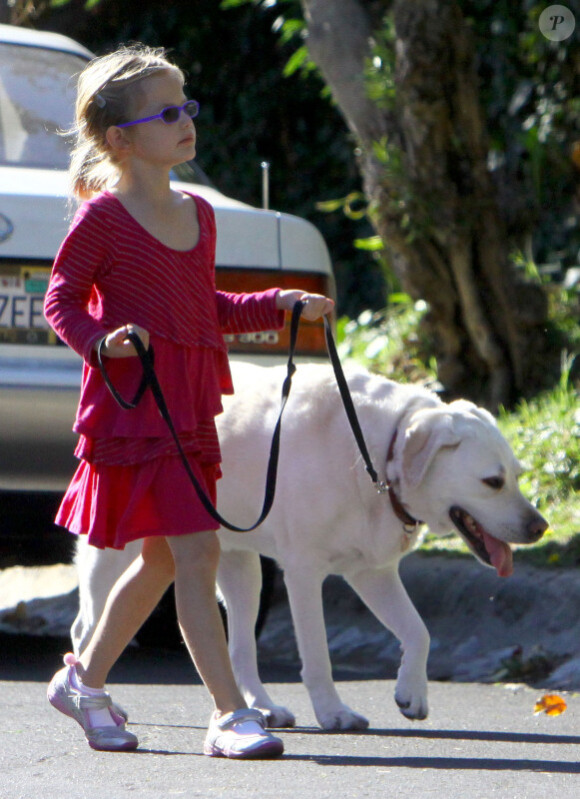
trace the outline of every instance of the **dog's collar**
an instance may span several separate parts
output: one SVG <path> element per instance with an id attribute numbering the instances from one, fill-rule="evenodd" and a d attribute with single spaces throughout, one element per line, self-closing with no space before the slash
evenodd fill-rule
<path id="1" fill-rule="evenodd" d="M 388 476 L 386 475 L 385 485 L 394 513 L 403 524 L 405 531 L 410 534 L 414 532 L 419 525 L 424 523 L 416 519 L 409 514 L 403 506 L 396 493 Z M 398 431 L 396 427 L 388 449 L 386 464 L 388 470 L 388 465 L 394 458 L 394 449 Z"/>

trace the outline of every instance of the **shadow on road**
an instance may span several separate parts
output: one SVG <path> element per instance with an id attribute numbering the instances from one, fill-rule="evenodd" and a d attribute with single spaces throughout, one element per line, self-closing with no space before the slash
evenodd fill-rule
<path id="1" fill-rule="evenodd" d="M 174 685 L 202 684 L 184 647 L 167 649 L 156 647 L 132 646 L 127 648 L 110 673 L 109 683 L 118 683 Z M 0 681 L 47 682 L 62 665 L 62 656 L 71 650 L 70 639 L 38 636 L 12 635 L 0 633 Z M 260 664 L 260 671 L 265 682 L 295 683 L 301 681 L 298 667 L 279 664 Z"/>
<path id="2" fill-rule="evenodd" d="M 389 769 L 398 768 L 479 771 L 527 771 L 531 772 L 575 774 L 580 773 L 580 763 L 576 762 L 526 759 L 432 757 L 399 757 L 331 756 L 296 757 L 288 754 L 285 759 L 309 760 L 323 766 L 368 767 Z"/>

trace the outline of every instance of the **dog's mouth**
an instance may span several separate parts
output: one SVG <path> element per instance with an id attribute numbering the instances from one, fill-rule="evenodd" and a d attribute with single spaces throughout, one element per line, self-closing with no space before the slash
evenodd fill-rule
<path id="1" fill-rule="evenodd" d="M 513 573 L 513 554 L 508 544 L 492 536 L 467 512 L 459 506 L 452 506 L 449 511 L 450 518 L 473 553 L 481 562 L 496 569 L 498 576 L 507 577 Z"/>

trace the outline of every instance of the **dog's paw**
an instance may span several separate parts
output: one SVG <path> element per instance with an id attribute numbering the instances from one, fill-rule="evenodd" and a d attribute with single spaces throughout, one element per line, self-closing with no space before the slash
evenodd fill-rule
<path id="1" fill-rule="evenodd" d="M 428 716 L 428 707 L 426 702 L 424 702 L 420 699 L 418 703 L 414 703 L 410 701 L 400 700 L 395 698 L 401 713 L 407 718 L 411 720 L 425 720 Z"/>
<path id="2" fill-rule="evenodd" d="M 395 700 L 402 714 L 407 718 L 413 720 L 423 720 L 427 718 L 428 714 L 428 707 L 426 685 L 424 690 L 410 691 L 397 685 L 395 696 Z"/>
<path id="3" fill-rule="evenodd" d="M 284 706 L 274 706 L 267 708 L 258 708 L 265 718 L 267 727 L 270 728 L 294 728 L 296 725 L 296 719 L 293 713 Z"/>
<path id="4" fill-rule="evenodd" d="M 321 727 L 326 730 L 366 730 L 369 725 L 369 721 L 363 716 L 355 712 L 344 704 L 338 708 L 322 713 L 317 713 L 317 718 Z"/>
<path id="5" fill-rule="evenodd" d="M 407 718 L 413 720 L 425 720 L 428 715 L 428 703 L 427 699 L 428 687 L 426 669 L 423 663 L 410 662 L 410 658 L 403 658 L 398 674 L 395 692 L 395 700 L 402 714 Z"/>

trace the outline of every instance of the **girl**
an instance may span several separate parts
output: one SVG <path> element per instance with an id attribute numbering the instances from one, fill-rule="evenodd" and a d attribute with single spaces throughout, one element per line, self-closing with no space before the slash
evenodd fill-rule
<path id="1" fill-rule="evenodd" d="M 70 653 L 47 689 L 50 703 L 80 724 L 91 747 L 101 750 L 134 750 L 139 742 L 103 687 L 110 669 L 174 580 L 177 614 L 187 648 L 215 704 L 204 746 L 205 754 L 235 758 L 276 756 L 283 752 L 282 741 L 265 730 L 262 714 L 247 707 L 234 679 L 215 595 L 215 581 L 219 552 L 216 524 L 204 509 L 193 490 L 149 391 L 134 411 L 121 411 L 108 393 L 96 364 L 96 351 L 101 343 L 111 377 L 124 395 L 132 395 L 140 379 L 140 365 L 127 333 L 135 330 L 146 346 L 154 346 L 156 371 L 192 468 L 214 502 L 220 457 L 214 418 L 221 410 L 220 394 L 233 391 L 222 333 L 279 328 L 297 300 L 305 301 L 304 317 L 313 320 L 333 309 L 333 300 L 296 290 L 237 295 L 216 291 L 214 280 L 215 223 L 212 207 L 202 199 L 170 188 L 170 169 L 195 156 L 197 102 L 185 98 L 183 73 L 167 60 L 163 50 L 133 45 L 92 61 L 80 75 L 76 108 L 76 145 L 70 162 L 73 194 L 84 200 L 58 253 L 45 301 L 45 316 L 58 335 L 84 358 L 81 394 L 74 430 L 80 435 L 76 454 L 81 461 L 58 511 L 57 522 L 74 533 L 87 535 L 91 545 L 121 549 L 131 540 L 142 539 L 142 552 L 114 586 L 95 634 L 78 659 Z"/>

